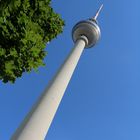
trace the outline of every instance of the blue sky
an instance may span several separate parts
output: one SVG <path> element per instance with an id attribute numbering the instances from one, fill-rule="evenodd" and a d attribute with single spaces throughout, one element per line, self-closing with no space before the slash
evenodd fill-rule
<path id="1" fill-rule="evenodd" d="M 0 83 L 0 140 L 8 140 L 32 106 L 46 87 L 48 83 L 60 66 L 74 45 L 71 38 L 71 30 L 74 24 L 80 20 L 89 18 L 89 17 L 93 16 L 100 4 L 104 3 L 104 8 L 98 20 L 102 31 L 102 38 L 96 47 L 90 49 L 84 50 L 80 60 L 72 78 L 59 108 L 46 138 L 48 140 L 140 140 L 140 57 L 140 42 L 139 35 L 140 15 L 139 0 L 93 0 L 87 0 L 83 1 L 79 0 L 62 0 L 56 1 L 52 0 L 52 5 L 56 12 L 61 14 L 66 23 L 63 34 L 60 35 L 49 44 L 46 49 L 48 53 L 47 57 L 45 58 L 46 66 L 40 68 L 38 73 L 33 72 L 30 74 L 25 73 L 22 78 L 18 79 L 14 85 Z"/>

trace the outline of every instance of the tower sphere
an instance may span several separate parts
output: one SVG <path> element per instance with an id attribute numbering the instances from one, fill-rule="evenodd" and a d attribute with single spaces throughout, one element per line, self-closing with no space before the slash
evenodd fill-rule
<path id="1" fill-rule="evenodd" d="M 98 25 L 96 20 L 92 19 L 87 19 L 89 20 L 84 20 L 79 22 L 73 27 L 72 32 L 72 37 L 74 42 L 75 42 L 82 36 L 84 36 L 88 39 L 88 43 L 85 47 L 85 48 L 89 48 L 94 46 L 98 41 L 100 38 L 101 34 L 100 29 Z"/>

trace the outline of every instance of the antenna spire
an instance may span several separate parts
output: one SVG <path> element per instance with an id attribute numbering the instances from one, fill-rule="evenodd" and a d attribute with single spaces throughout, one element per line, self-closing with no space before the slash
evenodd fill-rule
<path id="1" fill-rule="evenodd" d="M 95 15 L 92 19 L 97 20 L 98 17 L 103 7 L 103 3 L 97 11 Z"/>

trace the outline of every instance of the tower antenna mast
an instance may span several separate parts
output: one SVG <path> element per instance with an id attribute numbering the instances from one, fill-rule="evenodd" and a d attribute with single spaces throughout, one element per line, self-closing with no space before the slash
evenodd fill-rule
<path id="1" fill-rule="evenodd" d="M 95 15 L 92 19 L 97 20 L 98 17 L 103 7 L 103 3 L 97 11 Z"/>

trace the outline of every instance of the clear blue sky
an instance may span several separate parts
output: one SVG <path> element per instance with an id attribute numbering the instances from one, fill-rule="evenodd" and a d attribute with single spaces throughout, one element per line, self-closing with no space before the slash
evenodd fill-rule
<path id="1" fill-rule="evenodd" d="M 140 27 L 140 7 L 139 9 L 140 1 L 138 0 L 59 0 L 53 1 L 52 6 L 54 7 L 55 11 L 61 14 L 66 23 L 63 34 L 59 35 L 59 37 L 51 42 L 47 47 L 48 55 L 45 60 L 46 66 L 39 69 L 39 73 L 24 74 L 22 78 L 17 80 L 15 84 L 4 84 L 0 81 L 0 140 L 8 140 L 37 99 L 44 90 L 48 83 L 73 47 L 73 43 L 71 37 L 71 30 L 74 24 L 78 21 L 93 16 L 96 10 L 101 5 L 99 4 L 104 3 L 104 8 L 98 20 L 102 31 L 102 38 L 95 48 L 85 50 L 81 58 L 70 83 L 53 122 L 46 139 L 49 140 L 140 140 L 140 41 L 139 37 Z"/>

